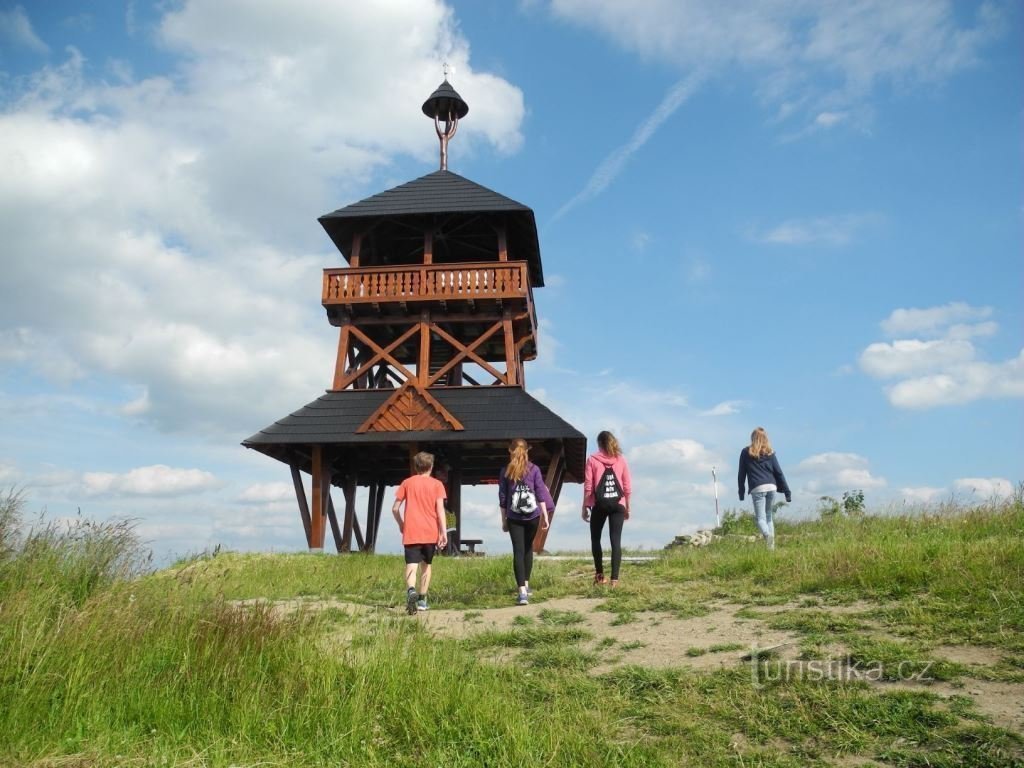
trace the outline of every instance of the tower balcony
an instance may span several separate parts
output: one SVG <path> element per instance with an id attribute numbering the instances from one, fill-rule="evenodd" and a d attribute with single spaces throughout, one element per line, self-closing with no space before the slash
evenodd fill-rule
<path id="1" fill-rule="evenodd" d="M 516 314 L 526 313 L 530 331 L 535 337 L 537 322 L 527 262 L 523 261 L 332 268 L 323 270 L 322 302 L 333 325 L 340 324 L 340 313 L 354 319 L 362 317 L 398 317 L 435 309 L 449 315 L 482 315 L 509 310 Z"/>

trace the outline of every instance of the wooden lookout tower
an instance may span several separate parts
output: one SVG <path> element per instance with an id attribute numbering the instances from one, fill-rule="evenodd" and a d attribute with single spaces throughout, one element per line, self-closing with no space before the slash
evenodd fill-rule
<path id="1" fill-rule="evenodd" d="M 441 147 L 440 170 L 322 216 L 319 220 L 349 266 L 324 269 L 321 298 L 329 322 L 340 330 L 332 386 L 324 395 L 245 440 L 242 444 L 289 465 L 309 549 L 322 551 L 329 523 L 338 552 L 357 550 L 375 551 L 386 487 L 398 485 L 410 472 L 411 456 L 422 449 L 435 454 L 435 474 L 445 482 L 458 533 L 461 537 L 461 486 L 494 483 L 507 459 L 508 440 L 521 436 L 531 444 L 531 460 L 540 467 L 556 503 L 564 482 L 582 482 L 586 448 L 585 436 L 525 392 L 525 363 L 537 356 L 537 319 L 532 290 L 545 285 L 536 226 L 532 209 L 447 170 L 447 145 L 469 108 L 446 79 L 421 107 L 434 122 Z M 369 489 L 362 524 L 356 511 L 356 487 Z M 343 495 L 343 517 L 338 517 L 330 491 L 335 486 Z M 307 499 L 301 472 L 311 474 L 311 499 Z M 535 546 L 542 549 L 546 532 L 539 531 Z"/>

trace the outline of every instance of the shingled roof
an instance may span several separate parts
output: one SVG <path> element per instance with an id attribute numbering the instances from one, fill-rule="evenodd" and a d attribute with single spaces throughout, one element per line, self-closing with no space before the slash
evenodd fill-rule
<path id="1" fill-rule="evenodd" d="M 346 259 L 350 260 L 354 233 L 372 224 L 378 227 L 389 219 L 403 219 L 445 214 L 485 215 L 503 219 L 508 223 L 509 248 L 512 258 L 529 261 L 532 286 L 543 287 L 543 274 L 534 213 L 529 207 L 447 170 L 439 170 L 319 217 L 319 221 Z"/>
<path id="2" fill-rule="evenodd" d="M 294 449 L 304 449 L 311 445 L 321 445 L 341 450 L 353 460 L 363 457 L 373 457 L 373 463 L 379 466 L 385 449 L 393 453 L 399 467 L 408 467 L 408 457 L 395 448 L 396 444 L 437 445 L 451 444 L 463 451 L 473 452 L 473 444 L 493 446 L 483 453 L 496 457 L 493 472 L 496 473 L 508 441 L 519 436 L 539 447 L 547 441 L 564 441 L 568 475 L 582 482 L 586 448 L 585 436 L 519 387 L 480 387 L 431 388 L 430 392 L 466 429 L 456 431 L 356 432 L 359 427 L 394 391 L 385 389 L 346 390 L 328 393 L 243 441 L 242 445 L 287 462 L 297 461 Z"/>

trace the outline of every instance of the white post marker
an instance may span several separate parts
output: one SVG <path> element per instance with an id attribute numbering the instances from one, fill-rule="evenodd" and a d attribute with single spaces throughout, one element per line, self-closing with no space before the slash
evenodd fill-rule
<path id="1" fill-rule="evenodd" d="M 721 527 L 721 520 L 719 508 L 719 503 L 716 470 L 714 466 L 712 468 L 712 474 L 714 483 L 715 501 L 716 523 L 716 527 Z"/>

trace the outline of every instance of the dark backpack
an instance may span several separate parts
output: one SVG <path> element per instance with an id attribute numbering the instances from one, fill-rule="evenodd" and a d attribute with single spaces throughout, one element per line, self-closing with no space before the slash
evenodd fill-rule
<path id="1" fill-rule="evenodd" d="M 594 490 L 595 500 L 597 504 L 615 505 L 623 498 L 623 490 L 611 467 L 606 467 Z"/>
<path id="2" fill-rule="evenodd" d="M 536 496 L 533 490 L 521 479 L 516 484 L 512 492 L 509 507 L 510 512 L 523 516 L 531 515 L 538 507 Z"/>

